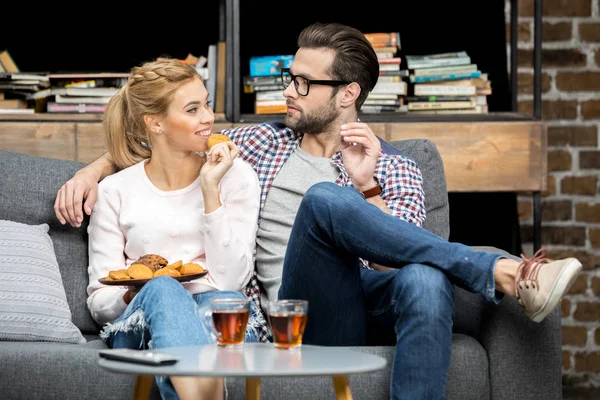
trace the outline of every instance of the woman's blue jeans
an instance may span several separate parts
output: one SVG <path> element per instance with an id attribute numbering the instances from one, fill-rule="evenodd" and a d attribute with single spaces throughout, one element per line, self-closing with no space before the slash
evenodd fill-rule
<path id="1" fill-rule="evenodd" d="M 354 189 L 326 182 L 314 185 L 305 194 L 296 217 L 288 244 L 279 294 L 280 299 L 299 298 L 309 300 L 308 319 L 303 341 L 308 344 L 349 346 L 395 344 L 396 348 L 392 371 L 390 392 L 393 399 L 443 399 L 451 355 L 454 304 L 453 297 L 453 284 L 484 296 L 490 301 L 497 303 L 493 273 L 495 264 L 500 255 L 474 251 L 468 246 L 449 242 L 423 229 L 384 212 L 368 202 Z M 383 272 L 361 268 L 359 257 L 395 269 Z"/>
<path id="2" fill-rule="evenodd" d="M 210 301 L 215 298 L 246 298 L 242 293 L 231 291 L 211 291 L 192 295 L 177 281 L 170 277 L 162 276 L 150 280 L 133 299 L 121 316 L 112 323 L 105 326 L 100 334 L 110 348 L 155 349 L 170 347 L 189 346 L 215 343 L 215 339 L 205 321 L 204 312 L 208 309 Z M 163 399 L 179 399 L 169 378 L 156 376 L 156 381 Z M 258 342 L 258 336 L 255 330 L 249 324 L 246 333 L 245 342 Z M 250 320 L 256 316 L 256 310 L 252 308 Z"/>

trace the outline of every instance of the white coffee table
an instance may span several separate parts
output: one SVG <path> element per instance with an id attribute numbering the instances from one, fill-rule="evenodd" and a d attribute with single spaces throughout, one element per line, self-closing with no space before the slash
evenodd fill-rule
<path id="1" fill-rule="evenodd" d="M 178 356 L 180 360 L 175 364 L 167 366 L 151 366 L 99 358 L 99 366 L 114 372 L 138 375 L 135 392 L 135 399 L 148 399 L 153 377 L 159 375 L 168 376 L 238 377 L 246 377 L 246 399 L 256 400 L 260 399 L 260 377 L 318 376 L 332 375 L 337 399 L 352 399 L 348 375 L 370 372 L 382 369 L 387 365 L 386 358 L 342 347 L 303 345 L 300 349 L 285 350 L 276 348 L 270 343 L 246 343 L 240 348 L 224 348 L 213 344 L 209 345 L 160 349 L 160 352 Z"/>

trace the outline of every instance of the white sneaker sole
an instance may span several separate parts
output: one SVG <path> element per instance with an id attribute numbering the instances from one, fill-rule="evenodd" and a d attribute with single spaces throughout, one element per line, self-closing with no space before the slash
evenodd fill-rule
<path id="1" fill-rule="evenodd" d="M 540 322 L 553 311 L 574 282 L 578 274 L 582 268 L 582 264 L 576 259 L 571 259 L 565 266 L 560 273 L 559 277 L 546 302 L 537 313 L 534 314 L 529 318 L 535 322 Z"/>

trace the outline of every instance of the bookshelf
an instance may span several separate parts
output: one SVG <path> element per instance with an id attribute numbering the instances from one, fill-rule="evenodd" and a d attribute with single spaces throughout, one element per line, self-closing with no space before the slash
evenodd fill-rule
<path id="1" fill-rule="evenodd" d="M 257 115 L 252 112 L 247 96 L 243 92 L 242 77 L 248 74 L 250 57 L 259 55 L 294 54 L 296 49 L 296 39 L 301 29 L 312 22 L 342 22 L 358 28 L 364 32 L 391 31 L 400 31 L 402 46 L 408 54 L 424 54 L 437 52 L 466 50 L 477 59 L 485 57 L 487 36 L 477 31 L 489 23 L 486 18 L 489 8 L 497 7 L 494 12 L 504 14 L 504 0 L 488 2 L 484 5 L 477 1 L 463 1 L 459 6 L 448 1 L 401 2 L 394 7 L 400 11 L 386 10 L 385 2 L 371 3 L 372 7 L 361 7 L 359 12 L 342 2 L 335 2 L 328 7 L 331 11 L 326 11 L 319 0 L 307 0 L 293 12 L 292 7 L 283 7 L 280 1 L 268 0 L 262 1 L 260 9 L 240 0 L 226 0 L 226 26 L 228 41 L 228 81 L 227 94 L 229 107 L 226 111 L 226 119 L 236 124 L 250 124 L 273 120 L 283 120 L 283 114 Z M 520 126 L 522 137 L 529 137 L 531 131 L 542 125 L 541 118 L 541 50 L 542 0 L 533 0 L 534 30 L 534 100 L 533 115 L 517 112 L 517 78 L 518 0 L 510 0 L 510 54 L 506 60 L 505 35 L 499 38 L 503 45 L 495 59 L 498 65 L 487 65 L 485 69 L 490 72 L 493 87 L 489 113 L 464 115 L 459 114 L 415 115 L 410 113 L 363 114 L 360 119 L 372 124 L 385 123 L 390 130 L 403 129 L 420 124 L 422 128 L 428 126 L 440 132 L 453 132 L 457 141 L 461 140 L 461 129 L 456 129 L 456 123 L 462 124 L 462 131 L 471 132 L 475 129 L 487 129 L 481 132 L 482 137 L 502 133 L 504 126 Z M 535 251 L 541 247 L 541 192 L 546 188 L 545 127 L 540 136 L 543 165 L 539 170 L 538 184 L 525 190 L 533 192 L 533 246 Z M 463 16 L 472 15 L 472 23 L 458 23 L 454 26 L 443 19 L 453 9 L 460 8 Z M 461 38 L 454 43 L 448 43 L 444 29 L 456 31 L 454 38 Z M 450 190 L 467 191 L 478 190 L 473 184 L 460 188 L 449 186 Z M 518 191 L 516 185 L 502 188 L 492 187 L 487 190 Z M 493 27 L 499 32 L 505 32 L 504 18 Z M 504 89 L 504 101 L 494 102 L 495 98 Z M 430 40 L 430 48 L 418 48 L 419 44 Z M 437 145 L 443 140 L 439 135 L 433 138 Z M 471 40 L 471 48 L 461 47 Z M 510 76 L 504 68 L 510 63 Z M 436 30 L 436 22 L 444 28 Z M 468 12 L 470 7 L 479 12 Z"/>
<path id="2" fill-rule="evenodd" d="M 467 50 L 477 62 L 481 62 L 492 78 L 493 92 L 488 98 L 490 102 L 490 113 L 485 115 L 434 115 L 417 117 L 409 113 L 370 115 L 365 114 L 360 118 L 369 121 L 401 122 L 407 119 L 411 121 L 423 120 L 444 122 L 450 120 L 473 121 L 541 120 L 541 0 L 534 0 L 534 115 L 517 114 L 517 20 L 518 0 L 511 0 L 511 48 L 509 60 L 506 59 L 505 35 L 498 33 L 495 38 L 496 47 L 491 51 L 499 51 L 498 56 L 491 57 L 487 48 L 487 35 L 482 35 L 477 31 L 492 23 L 495 30 L 504 33 L 504 1 L 494 1 L 488 7 L 496 7 L 493 12 L 502 14 L 502 21 L 488 21 L 484 14 L 479 13 L 467 18 L 465 11 L 471 6 L 480 8 L 482 4 L 473 0 L 461 1 L 460 11 L 454 11 L 457 6 L 449 2 L 431 0 L 420 4 L 405 2 L 398 3 L 400 13 L 374 7 L 360 9 L 360 14 L 346 7 L 334 7 L 332 12 L 323 10 L 319 1 L 306 0 L 302 7 L 303 18 L 298 18 L 281 8 L 279 1 L 265 0 L 260 8 L 235 0 L 227 0 L 227 30 L 234 39 L 230 44 L 231 70 L 232 74 L 228 93 L 231 106 L 226 119 L 236 122 L 257 122 L 282 118 L 282 115 L 253 115 L 248 94 L 244 94 L 242 80 L 248 73 L 250 56 L 282 54 L 295 54 L 297 36 L 302 28 L 312 22 L 321 21 L 337 21 L 357 27 L 364 32 L 387 31 L 400 31 L 403 50 L 410 54 L 423 54 L 447 51 Z M 463 18 L 455 23 L 444 18 L 447 13 L 452 18 L 462 14 Z M 266 29 L 259 21 L 270 21 Z M 506 72 L 510 62 L 510 79 Z M 472 23 L 466 24 L 467 19 L 472 17 Z M 449 30 L 453 31 L 452 35 L 444 35 Z"/>
<path id="3" fill-rule="evenodd" d="M 193 48 L 198 56 L 212 43 L 223 40 L 227 43 L 225 112 L 216 116 L 215 129 L 284 119 L 282 114 L 254 115 L 243 92 L 242 77 L 249 71 L 248 60 L 252 55 L 295 54 L 297 35 L 304 26 L 317 20 L 347 23 L 366 32 L 401 30 L 402 45 L 421 54 L 443 50 L 440 46 L 448 46 L 443 30 L 431 29 L 443 16 L 446 7 L 456 7 L 453 2 L 437 1 L 420 2 L 429 6 L 429 13 L 418 12 L 417 2 L 399 2 L 400 12 L 385 9 L 386 2 L 380 2 L 382 9 L 360 7 L 359 11 L 338 0 L 328 4 L 334 11 L 325 11 L 323 3 L 315 0 L 307 0 L 295 9 L 288 4 L 272 0 L 264 0 L 259 7 L 239 0 L 219 0 L 202 6 L 202 14 L 194 13 L 194 28 L 169 15 L 162 19 L 176 21 L 163 26 L 160 40 L 151 41 L 137 37 L 138 43 L 133 46 L 125 39 L 131 35 L 120 31 L 113 37 L 102 37 L 102 42 L 113 45 L 94 48 L 94 57 L 79 57 L 80 62 L 95 63 L 71 67 L 82 70 L 125 70 L 141 61 L 166 53 L 182 59 Z M 533 195 L 534 235 L 534 249 L 540 248 L 541 239 L 541 191 L 546 189 L 546 134 L 541 118 L 541 0 L 534 0 L 534 114 L 517 113 L 516 93 L 517 49 L 517 20 L 518 0 L 511 0 L 511 49 L 508 61 L 506 51 L 499 58 L 499 64 L 510 65 L 510 79 L 505 70 L 505 79 L 493 77 L 494 87 L 492 97 L 503 96 L 504 106 L 492 108 L 488 114 L 449 114 L 429 115 L 404 113 L 394 114 L 364 114 L 360 118 L 376 127 L 383 138 L 396 140 L 421 133 L 435 142 L 444 156 L 444 164 L 455 165 L 446 171 L 449 182 L 458 182 L 458 176 L 462 184 L 448 186 L 451 192 L 487 191 L 492 192 L 531 191 Z M 102 152 L 101 115 L 61 114 L 16 115 L 0 115 L 0 148 L 33 154 L 89 162 Z M 473 132 L 478 132 L 482 140 L 502 140 L 506 138 L 522 138 L 518 145 L 532 167 L 522 166 L 523 172 L 536 177 L 523 180 L 515 175 L 513 185 L 492 183 L 488 186 L 461 170 L 471 160 L 465 140 L 473 140 Z M 37 50 L 29 45 L 27 49 L 10 50 L 13 57 L 20 60 L 29 52 L 48 63 L 42 69 L 56 70 L 67 68 L 58 64 L 62 54 L 73 50 L 66 38 L 60 51 L 42 42 Z M 469 4 L 477 7 L 471 25 L 453 27 L 457 37 L 467 40 L 486 23 L 487 9 L 495 5 L 469 0 L 460 6 L 465 16 Z M 476 42 L 473 47 L 475 57 L 485 52 L 485 42 Z M 112 56 L 119 46 L 126 48 L 127 58 Z M 433 48 L 419 47 L 428 40 L 436 43 Z M 186 25 L 186 34 L 173 28 Z M 134 31 L 146 32 L 146 27 L 137 27 Z M 499 0 L 497 7 L 504 8 L 504 1 Z M 57 38 L 67 33 L 58 31 Z M 463 160 L 450 159 L 450 154 Z M 197 22 L 198 15 L 202 15 L 202 22 Z M 504 21 L 499 29 L 504 33 Z M 40 70 L 34 67 L 21 70 Z M 415 29 L 407 29 L 412 23 Z M 76 29 L 71 24 L 69 31 Z M 461 49 L 458 39 L 455 44 Z M 492 162 L 486 158 L 482 162 Z"/>

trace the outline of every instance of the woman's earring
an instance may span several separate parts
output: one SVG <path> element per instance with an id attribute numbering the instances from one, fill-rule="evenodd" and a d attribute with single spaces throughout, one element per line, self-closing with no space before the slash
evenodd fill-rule
<path id="1" fill-rule="evenodd" d="M 162 128 L 159 132 L 159 134 L 164 134 L 164 130 L 163 132 Z"/>

